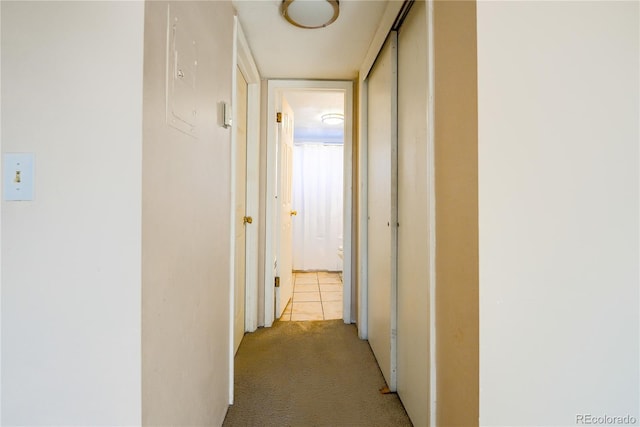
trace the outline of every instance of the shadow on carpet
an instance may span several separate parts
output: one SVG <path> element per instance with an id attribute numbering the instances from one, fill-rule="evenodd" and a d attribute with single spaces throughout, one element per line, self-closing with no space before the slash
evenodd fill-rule
<path id="1" fill-rule="evenodd" d="M 235 391 L 234 404 L 229 409 L 222 426 L 412 426 L 397 394 L 381 394 L 379 390 L 386 384 L 367 341 L 359 340 L 355 325 L 346 325 L 340 319 L 335 321 L 277 322 L 270 328 L 263 328 L 245 336 L 235 358 Z"/>

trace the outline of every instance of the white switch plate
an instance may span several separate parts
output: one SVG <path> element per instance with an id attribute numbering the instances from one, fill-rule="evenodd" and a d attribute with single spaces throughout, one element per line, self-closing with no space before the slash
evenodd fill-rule
<path id="1" fill-rule="evenodd" d="M 3 163 L 4 201 L 30 201 L 34 199 L 34 153 L 4 153 Z"/>

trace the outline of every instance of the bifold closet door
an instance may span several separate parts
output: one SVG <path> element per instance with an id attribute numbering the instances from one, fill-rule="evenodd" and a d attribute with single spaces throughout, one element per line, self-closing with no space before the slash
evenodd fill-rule
<path id="1" fill-rule="evenodd" d="M 395 391 L 395 305 L 396 300 L 395 279 L 396 228 L 397 124 L 397 43 L 396 32 L 391 32 L 368 77 L 368 159 L 368 340 L 390 390 Z"/>

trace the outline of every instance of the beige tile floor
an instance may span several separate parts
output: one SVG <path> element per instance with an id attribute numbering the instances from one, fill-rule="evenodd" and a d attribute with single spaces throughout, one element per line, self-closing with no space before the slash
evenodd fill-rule
<path id="1" fill-rule="evenodd" d="M 294 273 L 294 288 L 293 297 L 285 309 L 280 319 L 282 321 L 294 321 L 325 320 L 338 319 L 342 318 L 343 302 L 343 284 L 339 273 L 319 272 L 305 272 L 303 273 Z"/>

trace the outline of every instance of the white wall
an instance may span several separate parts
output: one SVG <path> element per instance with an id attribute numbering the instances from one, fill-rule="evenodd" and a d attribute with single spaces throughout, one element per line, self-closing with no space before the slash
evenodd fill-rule
<path id="1" fill-rule="evenodd" d="M 220 425 L 225 415 L 229 400 L 230 287 L 231 149 L 231 130 L 221 126 L 220 102 L 231 102 L 232 90 L 234 11 L 229 1 L 201 2 L 154 2 L 146 2 L 145 29 L 143 203 L 142 302 L 142 346 L 143 424 L 149 425 Z M 183 92 L 183 104 L 195 106 L 198 112 L 194 120 L 197 137 L 193 137 L 167 124 L 165 90 L 167 39 L 167 5 L 171 8 L 171 23 L 177 22 L 177 36 L 185 38 L 185 46 L 196 42 L 198 67 L 195 92 Z"/>
<path id="2" fill-rule="evenodd" d="M 577 425 L 576 414 L 635 416 L 640 424 L 638 235 L 639 51 L 639 4 L 634 2 L 478 2 L 480 300 L 480 425 Z"/>
<path id="3" fill-rule="evenodd" d="M 140 313 L 141 173 L 143 4 L 138 2 L 2 2 L 2 152 L 35 152 L 35 202 L 2 202 L 2 423 L 8 425 L 75 425 L 133 425 L 141 422 Z"/>

